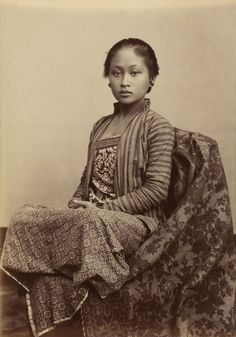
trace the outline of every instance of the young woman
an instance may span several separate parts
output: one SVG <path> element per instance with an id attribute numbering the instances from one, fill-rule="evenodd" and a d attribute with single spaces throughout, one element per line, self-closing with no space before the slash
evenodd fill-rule
<path id="1" fill-rule="evenodd" d="M 166 119 L 150 108 L 150 100 L 145 97 L 151 90 L 159 72 L 159 68 L 154 51 L 147 43 L 139 39 L 130 38 L 119 41 L 109 50 L 104 66 L 104 76 L 109 78 L 109 86 L 116 100 L 113 113 L 98 120 L 95 124 L 90 137 L 87 164 L 79 186 L 68 204 L 69 208 L 56 209 L 42 206 L 26 205 L 16 213 L 9 228 L 4 250 L 3 268 L 25 288 L 32 329 L 35 335 L 42 334 L 50 330 L 58 323 L 69 319 L 81 306 L 86 299 L 90 285 L 94 287 L 100 296 L 104 298 L 119 288 L 126 282 L 129 275 L 129 268 L 125 258 L 133 253 L 147 237 L 151 235 L 165 218 L 161 203 L 167 198 L 170 179 L 174 138 L 174 130 Z"/>
<path id="2" fill-rule="evenodd" d="M 145 215 L 159 220 L 164 216 L 160 205 L 167 197 L 170 178 L 172 152 L 174 141 L 174 130 L 168 121 L 158 113 L 150 109 L 150 101 L 144 97 L 150 92 L 152 87 L 159 72 L 159 68 L 154 51 L 146 42 L 138 39 L 131 38 L 119 41 L 109 50 L 104 66 L 104 76 L 109 78 L 109 85 L 113 94 L 117 101 L 113 114 L 102 118 L 95 124 L 90 137 L 87 166 L 84 172 L 79 186 L 68 205 L 72 208 L 82 207 L 86 208 L 97 207 L 104 209 L 124 212 L 136 215 Z M 159 221 L 152 221 L 139 216 L 152 233 Z"/>

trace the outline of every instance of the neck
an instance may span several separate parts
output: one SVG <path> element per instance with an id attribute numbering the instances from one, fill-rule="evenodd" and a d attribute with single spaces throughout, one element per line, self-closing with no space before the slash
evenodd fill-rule
<path id="1" fill-rule="evenodd" d="M 125 104 L 119 103 L 119 109 L 118 113 L 120 117 L 124 117 L 129 115 L 130 116 L 136 113 L 143 104 L 144 104 L 145 98 L 142 99 L 134 103 L 129 104 Z"/>

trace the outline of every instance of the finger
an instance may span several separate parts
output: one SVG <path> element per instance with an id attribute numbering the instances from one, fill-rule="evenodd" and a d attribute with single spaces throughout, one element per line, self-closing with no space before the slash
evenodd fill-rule
<path id="1" fill-rule="evenodd" d="M 69 208 L 77 209 L 76 208 L 82 207 L 80 205 L 73 203 L 75 204 L 71 204 L 70 203 Z"/>
<path id="2" fill-rule="evenodd" d="M 79 199 L 75 199 L 71 201 L 73 201 L 73 203 L 80 205 L 86 206 L 88 203 L 87 201 L 77 200 Z"/>
<path id="3" fill-rule="evenodd" d="M 84 207 L 84 206 L 74 202 L 72 199 L 68 204 L 68 207 L 71 208 L 75 208 Z"/>

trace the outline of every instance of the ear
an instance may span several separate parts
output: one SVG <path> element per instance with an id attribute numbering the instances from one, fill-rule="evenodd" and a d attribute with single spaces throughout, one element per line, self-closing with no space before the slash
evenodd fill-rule
<path id="1" fill-rule="evenodd" d="M 148 87 L 147 93 L 150 93 L 152 89 L 152 88 L 154 85 L 156 77 L 152 77 L 154 78 L 150 78 L 149 85 L 149 89 Z"/>
<path id="2" fill-rule="evenodd" d="M 155 82 L 156 78 L 155 76 L 154 78 L 150 78 L 150 86 L 153 86 Z"/>

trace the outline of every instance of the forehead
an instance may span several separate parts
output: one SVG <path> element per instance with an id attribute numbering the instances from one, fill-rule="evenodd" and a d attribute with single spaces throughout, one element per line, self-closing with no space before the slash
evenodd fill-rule
<path id="1" fill-rule="evenodd" d="M 122 67 L 137 65 L 137 66 L 146 67 L 145 60 L 143 56 L 136 54 L 134 48 L 132 47 L 124 47 L 120 49 L 119 49 L 112 58 L 110 66 L 112 67 L 117 66 L 124 66 Z"/>

